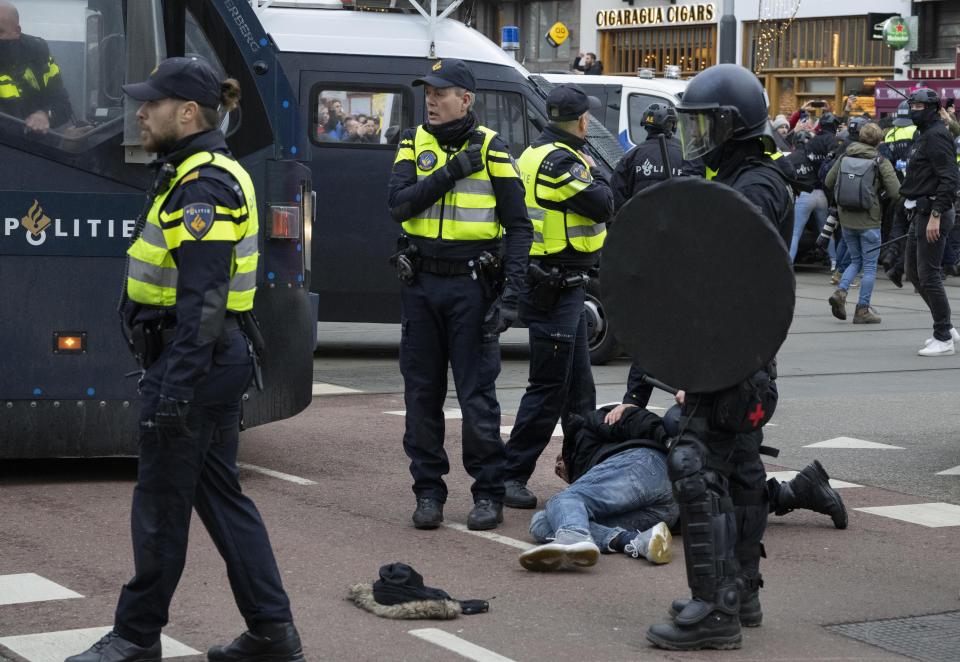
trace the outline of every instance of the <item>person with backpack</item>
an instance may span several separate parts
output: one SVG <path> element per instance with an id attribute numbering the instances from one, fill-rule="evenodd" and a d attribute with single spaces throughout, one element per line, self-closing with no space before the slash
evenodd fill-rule
<path id="1" fill-rule="evenodd" d="M 899 196 L 900 185 L 893 165 L 878 153 L 877 148 L 883 137 L 882 131 L 876 123 L 858 117 L 851 119 L 848 128 L 850 140 L 844 154 L 837 159 L 826 176 L 825 185 L 834 192 L 842 232 L 851 260 L 844 272 L 836 290 L 828 299 L 834 316 L 842 320 L 846 319 L 846 298 L 851 282 L 862 269 L 860 293 L 853 320 L 854 324 L 880 323 L 881 319 L 869 306 L 876 277 L 880 246 L 882 213 L 880 199 L 881 190 L 885 191 L 890 200 L 895 201 Z"/>

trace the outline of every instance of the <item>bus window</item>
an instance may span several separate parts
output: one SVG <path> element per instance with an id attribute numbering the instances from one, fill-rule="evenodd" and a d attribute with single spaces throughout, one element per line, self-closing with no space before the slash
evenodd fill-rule
<path id="1" fill-rule="evenodd" d="M 411 125 L 411 105 L 399 88 L 357 87 L 329 89 L 318 85 L 311 92 L 310 136 L 314 143 L 322 146 L 331 144 L 360 146 L 379 145 L 398 145 L 400 131 Z"/>
<path id="2" fill-rule="evenodd" d="M 645 140 L 647 133 L 646 129 L 642 125 L 642 118 L 643 114 L 649 105 L 655 103 L 674 105 L 665 98 L 655 96 L 636 93 L 630 93 L 628 101 L 628 115 L 630 135 L 630 139 L 634 144 L 638 145 Z"/>
<path id="3" fill-rule="evenodd" d="M 479 123 L 497 132 L 502 140 L 507 143 L 510 152 L 515 158 L 520 156 L 529 143 L 526 136 L 525 131 L 527 120 L 522 97 L 519 93 L 488 90 L 478 90 L 474 109 L 479 119 Z"/>
<path id="4" fill-rule="evenodd" d="M 0 31 L 15 29 L 19 23 L 21 33 L 19 39 L 3 41 L 0 50 L 0 141 L 17 147 L 74 155 L 87 153 L 106 141 L 123 134 L 125 107 L 121 86 L 129 77 L 147 76 L 162 56 L 159 1 L 130 3 L 126 11 L 126 26 L 123 0 L 68 0 L 56 3 L 42 0 L 16 0 L 14 10 L 0 9 Z M 140 54 L 138 71 L 131 70 L 125 44 L 134 38 L 157 45 L 148 55 Z"/>

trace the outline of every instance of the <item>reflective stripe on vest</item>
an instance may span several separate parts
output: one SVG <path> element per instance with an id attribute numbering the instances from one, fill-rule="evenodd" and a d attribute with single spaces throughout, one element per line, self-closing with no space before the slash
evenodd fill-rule
<path id="1" fill-rule="evenodd" d="M 485 134 L 481 150 L 485 169 L 457 181 L 454 187 L 429 208 L 402 223 L 403 230 L 409 235 L 448 240 L 487 240 L 500 238 L 502 231 L 496 213 L 496 200 L 489 173 L 495 168 L 488 162 L 490 141 L 496 134 L 491 130 L 481 126 L 476 129 Z M 421 126 L 416 131 L 413 148 L 418 182 L 445 166 L 452 155 L 446 153 L 434 137 Z"/>
<path id="2" fill-rule="evenodd" d="M 563 203 L 591 185 L 576 178 L 568 171 L 555 178 L 540 172 L 540 167 L 547 156 L 557 149 L 564 149 L 572 153 L 583 166 L 585 172 L 589 172 L 589 167 L 580 155 L 573 149 L 561 143 L 550 143 L 537 147 L 528 147 L 519 158 L 518 163 L 525 188 L 525 199 L 527 210 L 533 225 L 533 241 L 530 252 L 530 256 L 545 256 L 563 251 L 568 245 L 579 252 L 590 253 L 598 251 L 602 248 L 606 235 L 606 226 L 566 208 Z M 537 201 L 538 196 L 542 200 L 558 203 L 564 207 L 562 211 L 543 207 Z"/>
<path id="3" fill-rule="evenodd" d="M 259 250 L 259 231 L 255 189 L 249 176 L 240 164 L 230 157 L 218 153 L 200 152 L 187 158 L 179 167 L 168 190 L 155 198 L 140 236 L 128 251 L 128 273 L 127 288 L 130 299 L 138 303 L 161 307 L 175 307 L 178 272 L 171 253 L 184 242 L 197 240 L 183 225 L 183 208 L 168 214 L 162 211 L 164 204 L 183 178 L 192 171 L 204 166 L 213 166 L 228 172 L 239 184 L 244 198 L 242 207 L 235 209 L 215 205 L 213 225 L 202 237 L 202 241 L 234 241 L 227 307 L 232 312 L 252 310 L 255 291 Z"/>

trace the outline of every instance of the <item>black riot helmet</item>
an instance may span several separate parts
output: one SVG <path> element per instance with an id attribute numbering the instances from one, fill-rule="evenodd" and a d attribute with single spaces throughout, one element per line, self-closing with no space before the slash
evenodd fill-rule
<path id="1" fill-rule="evenodd" d="M 922 103 L 926 105 L 935 105 L 939 107 L 940 99 L 938 94 L 933 90 L 929 88 L 919 88 L 910 93 L 908 99 L 908 103 L 911 104 Z"/>
<path id="2" fill-rule="evenodd" d="M 647 107 L 641 118 L 642 127 L 650 134 L 664 133 L 667 137 L 672 136 L 676 129 L 677 121 L 677 112 L 671 104 L 654 102 Z"/>
<path id="3" fill-rule="evenodd" d="M 839 119 L 834 114 L 826 111 L 820 118 L 819 122 L 819 126 L 822 131 L 835 134 L 839 127 L 840 123 Z"/>
<path id="4" fill-rule="evenodd" d="M 893 126 L 898 127 L 904 127 L 913 125 L 913 122 L 910 118 L 910 109 L 908 100 L 904 100 L 899 104 L 892 122 Z"/>
<path id="5" fill-rule="evenodd" d="M 852 117 L 847 123 L 847 131 L 849 140 L 854 141 L 859 141 L 860 130 L 870 121 L 867 117 L 858 116 L 856 117 Z"/>
<path id="6" fill-rule="evenodd" d="M 736 64 L 720 64 L 712 66 L 697 74 L 689 83 L 677 108 L 678 116 L 678 128 L 685 158 L 689 159 L 701 157 L 716 150 L 729 140 L 740 141 L 764 136 L 768 139 L 771 149 L 774 144 L 769 126 L 767 95 L 759 80 L 750 70 Z"/>

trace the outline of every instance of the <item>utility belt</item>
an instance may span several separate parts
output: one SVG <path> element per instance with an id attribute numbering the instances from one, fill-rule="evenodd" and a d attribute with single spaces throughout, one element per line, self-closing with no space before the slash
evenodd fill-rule
<path id="1" fill-rule="evenodd" d="M 528 266 L 527 279 L 529 287 L 529 301 L 538 310 L 547 312 L 553 309 L 564 290 L 586 286 L 592 276 L 590 270 L 576 269 L 569 269 L 562 265 L 552 265 L 536 260 L 531 260 Z"/>
<path id="2" fill-rule="evenodd" d="M 910 222 L 915 218 L 928 216 L 933 207 L 933 203 L 936 201 L 936 196 L 922 196 L 916 199 L 904 199 L 904 207 L 906 219 Z"/>
<path id="3" fill-rule="evenodd" d="M 176 337 L 176 320 L 174 316 L 168 315 L 134 324 L 131 328 L 131 335 L 134 357 L 143 370 L 149 369 L 157 361 L 164 350 Z M 259 390 L 263 390 L 264 386 L 260 362 L 265 348 L 265 343 L 259 327 L 259 323 L 252 311 L 246 311 L 241 313 L 227 312 L 224 319 L 222 332 L 215 351 L 222 349 L 229 342 L 228 335 L 231 331 L 240 330 L 244 332 L 248 350 L 254 370 L 254 378 Z"/>
<path id="4" fill-rule="evenodd" d="M 401 237 L 398 241 L 398 251 L 390 257 L 390 264 L 396 268 L 398 280 L 410 286 L 415 282 L 417 273 L 426 273 L 444 276 L 454 276 L 469 275 L 480 284 L 489 299 L 500 295 L 504 284 L 504 268 L 501 257 L 485 250 L 475 258 L 464 260 L 449 260 L 421 255 L 418 246 L 410 242 L 407 237 Z"/>

